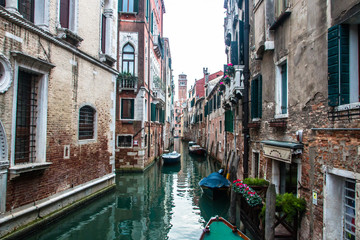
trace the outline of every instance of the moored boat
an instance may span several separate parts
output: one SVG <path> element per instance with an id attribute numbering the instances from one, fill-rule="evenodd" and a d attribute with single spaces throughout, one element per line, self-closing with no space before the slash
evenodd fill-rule
<path id="1" fill-rule="evenodd" d="M 192 141 L 189 141 L 188 144 L 188 148 L 192 147 L 190 146 L 196 145 L 196 142 Z"/>
<path id="2" fill-rule="evenodd" d="M 181 154 L 176 152 L 177 151 L 172 151 L 174 152 L 164 154 L 162 155 L 163 163 L 166 164 L 172 164 L 180 162 L 180 160 Z"/>
<path id="3" fill-rule="evenodd" d="M 193 145 L 189 147 L 189 153 L 192 154 L 201 155 L 205 155 L 206 151 L 206 150 L 199 145 Z"/>
<path id="4" fill-rule="evenodd" d="M 200 186 L 204 194 L 208 197 L 213 200 L 217 199 L 226 195 L 229 189 L 230 185 L 230 181 L 228 180 L 223 176 L 219 173 L 221 170 L 218 172 L 214 172 L 212 173 L 208 176 L 202 179 L 199 183 Z"/>
<path id="5" fill-rule="evenodd" d="M 218 239 L 216 240 L 223 239 L 230 240 L 234 239 L 245 240 L 250 240 L 250 238 L 248 237 L 233 225 L 227 221 L 223 218 L 218 216 L 211 218 L 205 227 L 200 237 L 200 240 L 211 240 Z"/>

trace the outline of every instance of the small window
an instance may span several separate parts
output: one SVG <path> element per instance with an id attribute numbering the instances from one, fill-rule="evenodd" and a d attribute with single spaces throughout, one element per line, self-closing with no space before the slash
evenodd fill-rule
<path id="1" fill-rule="evenodd" d="M 121 119 L 134 119 L 134 99 L 121 99 Z"/>
<path id="2" fill-rule="evenodd" d="M 94 138 L 95 114 L 95 110 L 90 106 L 82 106 L 84 107 L 80 108 L 79 115 L 79 139 L 82 140 L 88 139 L 92 139 Z"/>
<path id="3" fill-rule="evenodd" d="M 147 148 L 148 139 L 148 135 L 146 134 L 145 133 L 144 140 L 144 147 Z"/>
<path id="4" fill-rule="evenodd" d="M 288 70 L 287 67 L 287 63 L 285 60 L 285 62 L 277 66 L 276 77 L 276 113 L 277 115 L 286 114 L 288 113 L 288 79 L 287 74 Z"/>
<path id="5" fill-rule="evenodd" d="M 221 135 L 222 131 L 222 121 L 220 121 L 219 128 L 219 132 Z"/>
<path id="6" fill-rule="evenodd" d="M 26 19 L 32 22 L 34 22 L 34 9 L 35 7 L 34 0 L 19 0 L 18 3 L 18 10 L 21 15 Z"/>
<path id="7" fill-rule="evenodd" d="M 132 135 L 119 135 L 118 137 L 117 146 L 121 148 L 130 148 L 132 147 L 133 137 Z"/>
<path id="8" fill-rule="evenodd" d="M 135 69 L 135 51 L 133 47 L 128 43 L 123 47 L 122 58 L 122 72 L 125 73 L 129 73 L 133 75 L 134 75 Z"/>
<path id="9" fill-rule="evenodd" d="M 259 152 L 254 152 L 253 155 L 253 174 L 254 178 L 259 178 L 259 165 L 260 157 Z"/>
<path id="10" fill-rule="evenodd" d="M 356 200 L 356 190 L 355 185 L 356 187 L 356 183 L 354 180 L 350 179 L 345 179 L 344 200 L 344 239 L 348 239 L 352 240 L 352 239 L 356 240 L 355 234 L 356 236 L 356 210 L 355 206 Z"/>
<path id="11" fill-rule="evenodd" d="M 102 24 L 101 41 L 101 49 L 102 53 L 106 53 L 106 42 L 107 26 L 106 21 L 107 23 L 107 19 L 105 15 L 106 14 L 102 14 Z"/>
<path id="12" fill-rule="evenodd" d="M 138 10 L 138 0 L 120 0 L 119 3 L 119 11 L 122 12 L 137 12 Z"/>
<path id="13" fill-rule="evenodd" d="M 61 28 L 65 28 L 75 32 L 75 15 L 76 17 L 75 10 L 75 0 L 60 0 L 60 22 Z"/>

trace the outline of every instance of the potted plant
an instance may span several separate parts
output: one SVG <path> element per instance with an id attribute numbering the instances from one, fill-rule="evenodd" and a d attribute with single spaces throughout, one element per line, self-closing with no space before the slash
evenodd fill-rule
<path id="1" fill-rule="evenodd" d="M 230 77 L 227 75 L 225 75 L 223 79 L 223 80 L 225 83 L 225 84 L 229 85 L 230 83 Z"/>
<path id="2" fill-rule="evenodd" d="M 232 187 L 233 191 L 237 193 L 240 193 L 244 199 L 245 199 L 249 206 L 254 207 L 262 204 L 262 200 L 260 196 L 257 194 L 255 190 L 254 190 L 246 184 L 241 180 L 238 179 L 233 182 Z"/>
<path id="3" fill-rule="evenodd" d="M 224 82 L 220 82 L 219 84 L 221 85 L 219 87 L 220 91 L 224 91 L 226 87 L 225 86 Z"/>
<path id="4" fill-rule="evenodd" d="M 226 74 L 231 77 L 234 77 L 235 73 L 235 69 L 232 63 L 229 63 L 226 68 Z"/>

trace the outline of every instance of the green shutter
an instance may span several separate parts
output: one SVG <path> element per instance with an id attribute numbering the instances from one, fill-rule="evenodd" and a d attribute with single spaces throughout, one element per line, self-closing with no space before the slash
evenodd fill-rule
<path id="1" fill-rule="evenodd" d="M 349 67 L 350 69 L 349 62 L 349 50 L 350 52 L 349 45 L 349 25 L 341 25 L 340 32 L 340 104 L 348 104 L 350 101 L 350 87 Z"/>
<path id="2" fill-rule="evenodd" d="M 151 12 L 151 19 L 150 24 L 151 34 L 153 34 L 153 24 L 154 18 L 153 20 L 154 16 L 153 12 Z"/>
<path id="3" fill-rule="evenodd" d="M 217 102 L 216 104 L 217 98 L 215 93 L 213 100 L 214 98 L 214 112 L 217 108 Z"/>
<path id="4" fill-rule="evenodd" d="M 123 118 L 123 112 L 124 106 L 123 108 L 124 103 L 123 105 L 123 99 L 121 99 L 121 118 Z"/>
<path id="5" fill-rule="evenodd" d="M 238 65 L 238 42 L 236 41 L 232 41 L 231 44 L 231 63 L 234 65 Z"/>
<path id="6" fill-rule="evenodd" d="M 208 101 L 205 105 L 204 113 L 204 117 L 207 117 L 208 113 Z"/>
<path id="7" fill-rule="evenodd" d="M 257 82 L 255 78 L 253 81 L 252 79 L 251 86 L 251 117 L 252 119 L 256 118 L 257 102 L 256 90 L 256 86 Z"/>
<path id="8" fill-rule="evenodd" d="M 147 22 L 149 21 L 149 0 L 146 0 L 146 10 L 145 14 Z"/>
<path id="9" fill-rule="evenodd" d="M 244 65 L 245 64 L 244 53 L 244 46 L 245 48 L 244 41 L 244 22 L 240 20 L 239 23 L 239 63 L 240 65 Z"/>
<path id="10" fill-rule="evenodd" d="M 258 79 L 259 80 L 258 83 L 258 118 L 262 118 L 262 75 L 260 75 Z"/>
<path id="11" fill-rule="evenodd" d="M 336 106 L 340 104 L 345 104 L 349 103 L 349 30 L 348 25 L 337 25 L 332 27 L 328 31 L 328 98 L 328 102 L 329 106 Z"/>
<path id="12" fill-rule="evenodd" d="M 138 10 L 139 0 L 134 0 L 134 12 L 138 12 Z"/>
<path id="13" fill-rule="evenodd" d="M 118 3 L 118 12 L 122 12 L 122 10 L 123 0 L 119 0 Z"/>
<path id="14" fill-rule="evenodd" d="M 233 132 L 233 112 L 231 110 L 227 110 L 225 113 L 225 131 L 232 132 Z"/>
<path id="15" fill-rule="evenodd" d="M 160 115 L 162 115 L 161 122 L 164 123 L 165 123 L 165 110 L 161 110 L 162 114 Z"/>
<path id="16" fill-rule="evenodd" d="M 134 99 L 131 99 L 131 119 L 134 119 Z"/>
<path id="17" fill-rule="evenodd" d="M 156 121 L 156 105 L 153 103 L 151 103 L 151 121 Z"/>

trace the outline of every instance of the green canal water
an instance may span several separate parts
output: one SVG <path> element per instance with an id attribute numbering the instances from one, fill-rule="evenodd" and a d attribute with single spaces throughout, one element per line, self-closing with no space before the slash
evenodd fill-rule
<path id="1" fill-rule="evenodd" d="M 81 209 L 69 215 L 28 239 L 33 240 L 63 240 L 67 239 L 80 240 L 126 239 L 133 240 L 152 239 L 156 240 L 169 239 L 198 239 L 207 221 L 213 216 L 217 215 L 228 218 L 229 198 L 213 201 L 202 195 L 198 182 L 204 177 L 213 172 L 218 170 L 219 166 L 204 157 L 195 157 L 188 155 L 187 144 L 176 139 L 174 149 L 182 154 L 180 164 L 165 167 L 159 160 L 144 173 L 117 174 L 115 190 L 100 198 Z"/>

